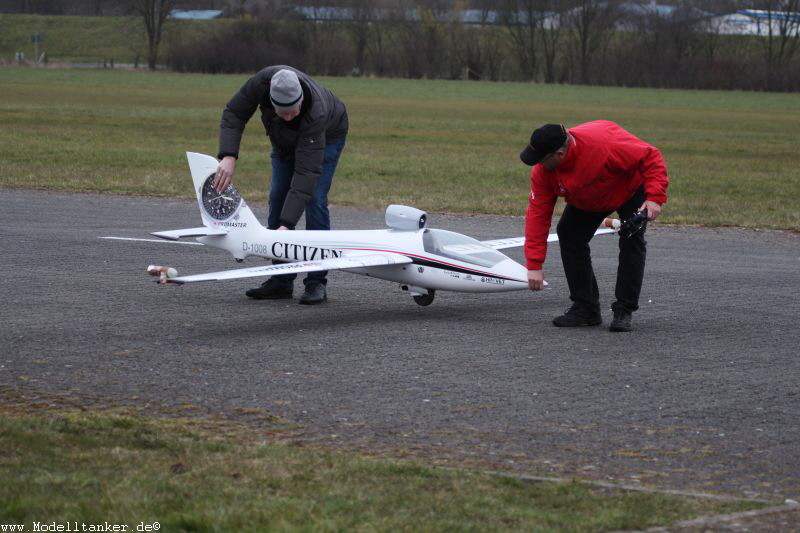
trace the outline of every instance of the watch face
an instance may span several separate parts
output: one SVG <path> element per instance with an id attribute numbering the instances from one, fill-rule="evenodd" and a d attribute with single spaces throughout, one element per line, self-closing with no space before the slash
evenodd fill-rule
<path id="1" fill-rule="evenodd" d="M 213 218 L 217 220 L 224 220 L 231 217 L 237 211 L 242 199 L 235 187 L 231 184 L 220 194 L 212 185 L 214 174 L 211 174 L 206 180 L 203 186 L 202 193 L 202 201 L 205 211 Z"/>

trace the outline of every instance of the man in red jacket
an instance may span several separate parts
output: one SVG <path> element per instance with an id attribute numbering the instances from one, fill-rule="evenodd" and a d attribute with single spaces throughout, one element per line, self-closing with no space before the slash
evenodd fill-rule
<path id="1" fill-rule="evenodd" d="M 667 198 L 666 192 L 669 181 L 664 160 L 659 150 L 610 121 L 592 121 L 569 129 L 557 124 L 547 124 L 533 131 L 529 145 L 519 155 L 525 164 L 533 166 L 531 174 L 531 192 L 526 215 L 525 252 L 530 290 L 542 290 L 544 283 L 543 265 L 547 248 L 546 242 L 557 197 L 564 197 L 566 205 L 557 226 L 562 261 L 569 288 L 572 305 L 564 314 L 553 319 L 554 325 L 562 327 L 594 326 L 602 323 L 598 288 L 591 261 L 589 242 L 604 218 L 616 210 L 623 221 L 646 209 L 646 219 L 641 229 L 629 236 L 619 236 L 619 257 L 611 331 L 631 331 L 631 314 L 637 310 L 646 260 L 646 243 L 644 236 L 647 221 L 657 219 Z"/>

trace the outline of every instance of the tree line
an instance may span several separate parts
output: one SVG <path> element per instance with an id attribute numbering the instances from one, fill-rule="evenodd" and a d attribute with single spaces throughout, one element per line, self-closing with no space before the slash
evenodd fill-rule
<path id="1" fill-rule="evenodd" d="M 288 63 L 313 75 L 351 75 L 389 77 L 500 80 L 643 87 L 791 91 L 800 90 L 800 60 L 796 51 L 800 40 L 800 0 L 704 1 L 669 0 L 637 2 L 608 0 L 314 0 L 289 2 L 284 0 L 127 0 L 129 11 L 144 18 L 153 68 L 157 60 L 177 71 L 236 73 L 253 72 L 269 64 Z M 193 42 L 182 42 L 179 35 L 170 35 L 169 11 L 178 8 L 218 9 L 235 21 Z M 746 8 L 759 10 L 763 24 L 761 35 L 730 35 L 716 28 L 714 16 Z M 68 3 L 74 8 L 82 4 L 102 14 L 105 0 L 80 0 Z M 162 37 L 170 42 L 169 51 L 158 56 Z M 60 0 L 38 0 L 55 5 Z M 31 5 L 37 0 L 17 0 Z M 114 10 L 124 3 L 114 2 Z"/>

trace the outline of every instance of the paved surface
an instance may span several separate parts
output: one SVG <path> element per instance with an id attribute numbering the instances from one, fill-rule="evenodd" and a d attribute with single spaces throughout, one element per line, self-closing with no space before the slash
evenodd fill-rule
<path id="1" fill-rule="evenodd" d="M 603 327 L 574 330 L 553 328 L 549 320 L 569 306 L 557 246 L 551 246 L 547 265 L 550 287 L 542 293 L 519 292 L 484 296 L 441 292 L 431 307 L 419 307 L 392 283 L 339 272 L 330 274 L 329 303 L 309 308 L 293 301 L 257 302 L 243 296 L 253 281 L 159 287 L 143 272 L 149 263 L 168 264 L 187 274 L 238 266 L 221 252 L 194 246 L 100 240 L 99 236 L 147 237 L 150 231 L 200 225 L 194 201 L 53 193 L 0 189 L 0 272 L 0 387 L 18 394 L 56 394 L 68 398 L 107 398 L 119 403 L 173 407 L 227 415 L 262 412 L 282 417 L 296 428 L 297 438 L 356 449 L 542 476 L 564 476 L 667 489 L 706 492 L 772 500 L 800 499 L 800 328 L 800 234 L 653 225 L 648 231 L 650 253 L 642 299 L 633 334 L 613 334 Z M 428 224 L 486 239 L 522 234 L 520 217 L 458 217 L 433 214 Z M 594 241 L 594 260 L 604 305 L 611 304 L 616 263 L 614 236 Z M 381 212 L 333 208 L 337 228 L 377 228 L 383 225 Z M 521 261 L 521 249 L 508 254 Z"/>

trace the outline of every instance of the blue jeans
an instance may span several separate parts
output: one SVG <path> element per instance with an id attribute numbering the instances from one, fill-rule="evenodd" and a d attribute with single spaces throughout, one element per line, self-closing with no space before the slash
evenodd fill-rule
<path id="1" fill-rule="evenodd" d="M 326 145 L 322 165 L 322 171 L 312 196 L 305 209 L 306 230 L 330 230 L 330 219 L 328 207 L 328 195 L 336 167 L 345 144 L 345 138 L 330 142 Z M 271 154 L 272 176 L 269 197 L 268 224 L 269 229 L 277 229 L 280 225 L 280 216 L 285 199 L 290 189 L 294 170 L 294 160 L 282 161 L 274 147 Z M 327 284 L 327 271 L 309 272 L 304 281 L 305 285 L 320 283 Z M 271 277 L 276 282 L 291 286 L 297 274 L 288 274 Z"/>

